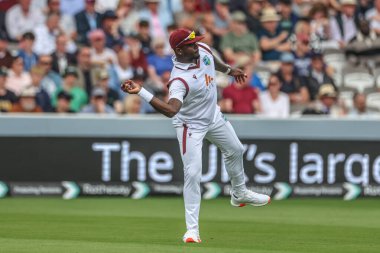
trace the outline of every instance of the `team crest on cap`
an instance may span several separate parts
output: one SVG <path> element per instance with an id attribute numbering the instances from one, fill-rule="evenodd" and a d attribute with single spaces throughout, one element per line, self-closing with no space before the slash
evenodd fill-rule
<path id="1" fill-rule="evenodd" d="M 204 56 L 203 59 L 203 63 L 206 65 L 210 65 L 211 63 L 210 58 L 209 60 L 208 56 Z"/>

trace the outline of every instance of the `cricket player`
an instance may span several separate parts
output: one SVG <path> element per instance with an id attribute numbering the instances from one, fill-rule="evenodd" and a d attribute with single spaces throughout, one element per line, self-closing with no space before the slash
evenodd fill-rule
<path id="1" fill-rule="evenodd" d="M 170 45 L 175 54 L 172 59 L 174 64 L 168 85 L 169 91 L 169 102 L 164 102 L 154 96 L 144 88 L 130 80 L 125 81 L 121 86 L 122 91 L 132 94 L 138 94 L 158 111 L 164 115 L 173 119 L 173 124 L 177 134 L 184 168 L 184 192 L 185 214 L 187 231 L 183 237 L 184 243 L 200 243 L 199 228 L 199 214 L 201 198 L 201 190 L 200 186 L 202 170 L 202 145 L 205 138 L 218 147 L 224 155 L 225 166 L 231 181 L 232 188 L 231 195 L 231 206 L 241 207 L 246 205 L 261 206 L 270 203 L 270 196 L 256 193 L 247 189 L 245 183 L 243 160 L 244 149 L 231 124 L 223 116 L 217 103 L 217 86 L 215 80 L 215 71 L 219 71 L 234 77 L 236 81 L 241 82 L 245 81 L 246 75 L 242 70 L 233 68 L 214 56 L 208 45 L 199 42 L 204 37 L 195 35 L 195 32 L 184 29 L 179 29 L 172 32 L 169 39 Z"/>

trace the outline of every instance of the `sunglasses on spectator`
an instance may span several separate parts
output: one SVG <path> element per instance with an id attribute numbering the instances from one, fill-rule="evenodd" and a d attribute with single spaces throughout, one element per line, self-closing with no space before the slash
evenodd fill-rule
<path id="1" fill-rule="evenodd" d="M 50 61 L 41 61 L 40 63 L 43 65 L 50 65 L 53 63 Z"/>
<path id="2" fill-rule="evenodd" d="M 187 41 L 191 41 L 191 40 L 195 39 L 196 36 L 195 31 L 192 31 L 187 37 L 176 45 L 176 47 L 178 47 L 182 44 Z"/>

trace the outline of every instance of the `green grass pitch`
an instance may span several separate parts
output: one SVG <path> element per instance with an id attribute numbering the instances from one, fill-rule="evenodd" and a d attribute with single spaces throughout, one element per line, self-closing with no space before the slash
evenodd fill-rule
<path id="1" fill-rule="evenodd" d="M 234 208 L 229 205 L 229 198 L 202 201 L 201 214 L 201 237 L 203 241 L 200 245 L 182 243 L 181 238 L 185 231 L 183 200 L 179 198 L 151 198 L 140 200 L 113 198 L 81 198 L 77 200 L 8 198 L 0 200 L 0 253 L 154 253 L 187 252 L 228 253 L 240 252 L 245 253 L 296 253 L 300 252 L 311 253 L 362 253 L 380 252 L 380 201 L 375 199 L 346 202 L 335 199 L 302 199 L 271 202 L 269 206 L 257 208 L 253 207 Z"/>

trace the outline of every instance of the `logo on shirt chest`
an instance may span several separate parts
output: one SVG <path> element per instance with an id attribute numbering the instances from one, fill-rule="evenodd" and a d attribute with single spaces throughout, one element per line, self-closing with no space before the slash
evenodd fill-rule
<path id="1" fill-rule="evenodd" d="M 213 82 L 214 78 L 206 74 L 205 76 L 206 86 L 208 86 Z"/>
<path id="2" fill-rule="evenodd" d="M 211 61 L 207 55 L 203 57 L 203 63 L 207 66 L 211 64 Z"/>

